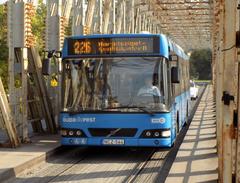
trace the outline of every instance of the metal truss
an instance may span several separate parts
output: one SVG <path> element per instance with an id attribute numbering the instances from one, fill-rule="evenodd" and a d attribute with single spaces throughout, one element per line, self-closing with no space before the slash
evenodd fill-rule
<path id="1" fill-rule="evenodd" d="M 186 50 L 196 49 L 203 48 L 211 48 L 211 35 L 213 23 L 213 13 L 212 15 L 213 7 L 213 1 L 207 0 L 171 0 L 173 1 L 165 0 L 142 0 L 137 2 L 137 6 L 139 6 L 141 10 L 141 13 L 147 15 L 148 19 L 152 19 L 154 24 L 158 24 L 160 26 L 161 32 L 167 34 L 176 42 L 180 45 Z"/>

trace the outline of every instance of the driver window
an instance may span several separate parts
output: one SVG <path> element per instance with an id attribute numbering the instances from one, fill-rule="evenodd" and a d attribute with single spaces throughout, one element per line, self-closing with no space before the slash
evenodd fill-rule
<path id="1" fill-rule="evenodd" d="M 164 89 L 163 75 L 163 63 L 162 58 L 160 62 L 159 61 L 159 65 L 158 70 L 159 68 L 158 72 L 159 78 L 158 83 L 158 87 L 161 93 L 161 96 L 164 96 L 165 94 L 164 90 L 163 87 Z"/>

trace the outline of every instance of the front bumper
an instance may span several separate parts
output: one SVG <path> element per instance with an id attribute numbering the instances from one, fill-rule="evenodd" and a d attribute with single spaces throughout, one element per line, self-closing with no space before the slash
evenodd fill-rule
<path id="1" fill-rule="evenodd" d="M 140 139 L 132 138 L 90 138 L 76 138 L 62 137 L 61 139 L 61 143 L 62 145 L 87 146 L 137 146 L 156 147 L 170 147 L 172 146 L 172 142 L 170 137 L 168 138 L 153 138 L 149 139 L 138 138 Z M 118 139 L 124 140 L 124 144 L 103 144 L 103 140 L 105 139 Z"/>

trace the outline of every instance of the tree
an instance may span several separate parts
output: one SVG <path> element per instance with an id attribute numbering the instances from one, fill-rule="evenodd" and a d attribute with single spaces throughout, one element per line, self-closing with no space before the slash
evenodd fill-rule
<path id="1" fill-rule="evenodd" d="M 2 4 L 1 6 L 0 4 L 0 20 L 1 24 L 0 35 L 0 51 L 1 49 L 0 56 L 0 76 L 2 80 L 5 89 L 9 88 L 8 87 L 8 55 L 7 38 L 7 10 L 6 5 Z"/>
<path id="2" fill-rule="evenodd" d="M 47 12 L 46 4 L 43 3 L 43 0 L 39 0 L 38 7 L 37 7 L 35 15 L 32 20 L 32 30 L 33 34 L 35 37 L 36 41 L 36 45 L 39 49 L 41 52 L 44 48 L 44 41 L 45 35 L 46 23 L 45 23 Z"/>
<path id="3" fill-rule="evenodd" d="M 210 49 L 197 49 L 199 50 L 194 50 L 191 55 L 190 60 L 190 72 L 191 78 L 195 79 L 206 80 L 210 80 L 212 76 L 211 73 L 211 59 L 212 54 Z"/>
<path id="4" fill-rule="evenodd" d="M 7 36 L 7 10 L 6 5 L 2 4 L 1 6 L 0 4 L 0 20 L 1 24 L 0 35 L 0 51 L 1 49 L 0 56 L 0 76 L 3 82 L 3 84 L 6 90 L 8 87 L 8 55 Z M 34 35 L 36 39 L 36 46 L 39 47 L 40 51 L 44 49 L 44 45 L 45 29 L 46 28 L 45 23 L 46 15 L 47 11 L 46 6 L 43 2 L 43 0 L 39 0 L 39 2 L 38 6 L 36 10 L 36 13 L 32 20 L 32 30 Z"/>

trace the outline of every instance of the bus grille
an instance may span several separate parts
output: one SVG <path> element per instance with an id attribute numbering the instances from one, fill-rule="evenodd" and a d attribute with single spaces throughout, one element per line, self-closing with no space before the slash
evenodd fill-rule
<path id="1" fill-rule="evenodd" d="M 93 137 L 134 137 L 137 131 L 137 129 L 135 128 L 90 128 L 88 129 L 90 133 Z"/>

